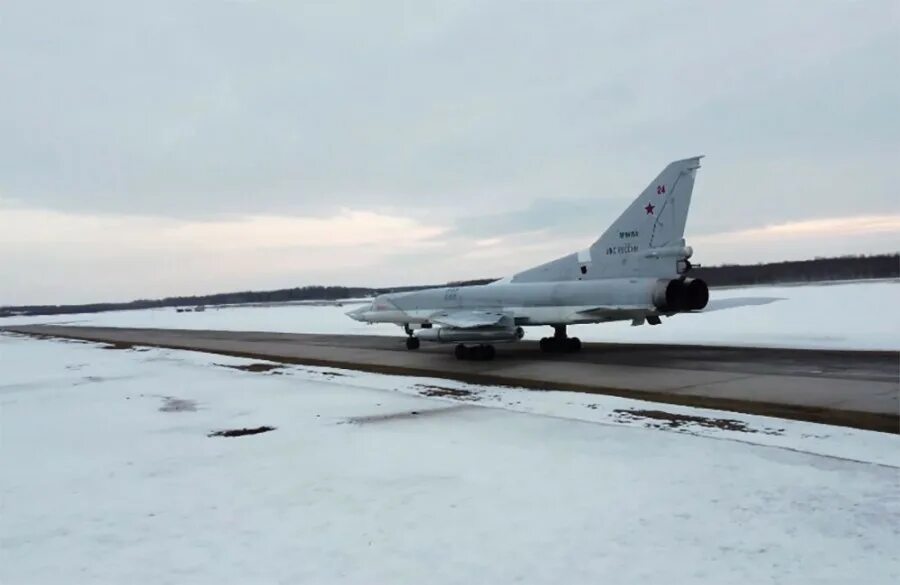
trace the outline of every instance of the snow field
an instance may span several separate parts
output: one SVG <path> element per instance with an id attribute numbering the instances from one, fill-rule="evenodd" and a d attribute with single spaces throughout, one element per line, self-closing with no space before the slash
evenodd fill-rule
<path id="1" fill-rule="evenodd" d="M 599 396 L 474 386 L 455 382 L 293 366 L 257 373 L 231 368 L 258 361 L 165 349 L 109 350 L 95 344 L 0 336 L 0 583 L 235 582 L 390 583 L 561 583 L 733 583 L 895 583 L 900 577 L 900 514 L 898 438 L 892 435 Z M 742 432 L 689 423 L 672 430 L 645 427 L 653 422 L 619 413 L 650 408 L 697 417 L 741 422 Z M 207 437 L 212 430 L 275 426 L 273 432 L 236 438 Z"/>

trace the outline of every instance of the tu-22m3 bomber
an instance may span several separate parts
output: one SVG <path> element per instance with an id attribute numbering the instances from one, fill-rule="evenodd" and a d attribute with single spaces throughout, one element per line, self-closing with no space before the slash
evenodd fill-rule
<path id="1" fill-rule="evenodd" d="M 421 342 L 456 343 L 455 356 L 460 359 L 491 359 L 495 356 L 494 344 L 520 341 L 527 326 L 553 326 L 555 335 L 540 340 L 540 349 L 545 352 L 578 352 L 581 348 L 580 339 L 567 336 L 567 325 L 630 320 L 635 325 L 659 325 L 664 317 L 701 311 L 708 304 L 709 292 L 704 280 L 690 277 L 692 249 L 684 241 L 685 226 L 701 156 L 671 162 L 591 246 L 492 283 L 478 286 L 447 287 L 378 295 L 372 302 L 346 314 L 357 321 L 395 323 L 405 328 L 407 349 L 418 350 Z"/>

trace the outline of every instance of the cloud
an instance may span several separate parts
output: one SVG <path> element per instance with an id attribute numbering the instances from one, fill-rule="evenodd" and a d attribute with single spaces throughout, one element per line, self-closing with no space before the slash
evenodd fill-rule
<path id="1" fill-rule="evenodd" d="M 814 151 L 826 169 L 840 155 L 896 149 L 898 84 L 888 72 L 896 69 L 896 33 L 884 13 L 895 8 L 891 1 L 787 9 L 781 2 L 754 2 L 751 7 L 699 1 L 696 9 L 571 3 L 549 8 L 538 3 L 456 3 L 417 6 L 404 1 L 369 7 L 355 3 L 242 3 L 161 1 L 137 6 L 94 0 L 76 3 L 11 1 L 4 9 L 0 50 L 6 57 L 0 78 L 0 188 L 36 206 L 71 210 L 199 217 L 232 213 L 331 213 L 340 208 L 478 205 L 491 198 L 493 209 L 561 196 L 619 195 L 630 179 L 670 160 L 704 152 L 725 165 L 744 156 L 743 165 Z"/>
<path id="2" fill-rule="evenodd" d="M 277 288 L 324 282 L 347 284 L 404 282 L 403 273 L 395 269 L 382 270 L 384 279 L 371 276 L 393 256 L 407 250 L 425 251 L 435 247 L 435 239 L 446 231 L 440 226 L 420 223 L 413 219 L 367 211 L 345 210 L 326 218 L 294 216 L 261 216 L 207 221 L 108 214 L 83 214 L 5 206 L 0 208 L 0 272 L 11 277 L 4 279 L 0 304 L 30 304 L 42 302 L 79 302 L 253 288 Z"/>
<path id="3" fill-rule="evenodd" d="M 628 204 L 628 200 L 557 198 L 555 199 L 536 199 L 524 208 L 495 213 L 488 213 L 465 216 L 458 219 L 455 225 L 455 233 L 464 236 L 476 236 L 488 238 L 525 232 L 544 231 L 560 235 L 573 233 L 598 235 Z"/>
<path id="4" fill-rule="evenodd" d="M 742 241 L 751 242 L 779 240 L 787 238 L 814 238 L 885 234 L 894 236 L 900 245 L 900 215 L 889 215 L 833 218 L 808 220 L 776 224 L 750 229 L 700 236 L 693 240 L 700 242 Z"/>
<path id="5" fill-rule="evenodd" d="M 76 299 L 292 285 L 298 282 L 393 283 L 448 280 L 518 269 L 536 256 L 591 242 L 669 160 L 707 154 L 699 177 L 687 235 L 722 234 L 819 219 L 875 216 L 895 206 L 895 162 L 900 156 L 900 54 L 894 0 L 841 3 L 761 1 L 741 4 L 699 0 L 683 5 L 491 2 L 224 2 L 213 0 L 124 3 L 111 0 L 8 0 L 0 25 L 0 193 L 9 204 L 2 208 L 4 268 L 16 276 L 0 284 L 2 298 Z M 778 240 L 743 235 L 708 250 L 722 261 L 753 261 L 779 254 Z M 838 251 L 889 247 L 891 233 L 821 232 L 822 248 Z M 787 251 L 797 255 L 816 247 L 804 244 Z"/>
<path id="6" fill-rule="evenodd" d="M 422 243 L 443 233 L 445 228 L 420 224 L 409 218 L 385 215 L 366 211 L 343 210 L 335 216 L 324 218 L 293 216 L 250 216 L 225 220 L 181 220 L 148 216 L 79 214 L 37 209 L 0 208 L 0 244 L 26 246 L 36 245 L 129 246 L 162 250 L 201 251 L 259 250 L 276 248 L 339 248 L 387 245 L 398 248 Z"/>
<path id="7" fill-rule="evenodd" d="M 799 260 L 815 257 L 893 253 L 900 251 L 900 215 L 890 214 L 877 216 L 840 217 L 790 222 L 693 237 L 688 240 L 695 250 L 695 261 L 711 264 L 753 263 L 770 261 Z"/>

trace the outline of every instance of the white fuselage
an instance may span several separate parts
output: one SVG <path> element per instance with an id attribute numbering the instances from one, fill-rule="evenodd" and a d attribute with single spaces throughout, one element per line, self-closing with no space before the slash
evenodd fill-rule
<path id="1" fill-rule="evenodd" d="M 659 278 L 619 278 L 603 280 L 529 283 L 498 283 L 478 286 L 437 288 L 411 292 L 386 294 L 376 297 L 371 303 L 348 314 L 358 321 L 395 323 L 400 325 L 429 323 L 436 314 L 457 310 L 492 310 L 510 315 L 516 325 L 556 325 L 580 323 L 594 323 L 628 319 L 659 314 L 654 302 L 654 292 L 659 286 Z"/>

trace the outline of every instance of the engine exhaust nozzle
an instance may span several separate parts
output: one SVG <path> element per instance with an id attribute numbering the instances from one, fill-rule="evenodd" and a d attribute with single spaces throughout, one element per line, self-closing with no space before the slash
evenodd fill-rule
<path id="1" fill-rule="evenodd" d="M 703 309 L 708 304 L 709 296 L 708 286 L 702 279 L 674 279 L 659 281 L 653 293 L 652 300 L 654 305 L 662 311 L 667 312 L 694 311 Z"/>

